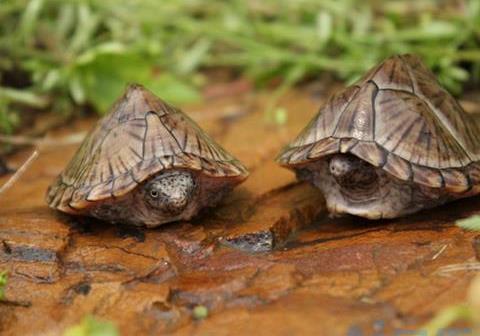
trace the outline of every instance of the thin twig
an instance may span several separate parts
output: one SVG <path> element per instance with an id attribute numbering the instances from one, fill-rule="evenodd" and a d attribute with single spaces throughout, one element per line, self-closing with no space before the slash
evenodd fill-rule
<path id="1" fill-rule="evenodd" d="M 480 262 L 472 261 L 474 262 L 468 262 L 456 264 L 447 265 L 439 268 L 436 272 L 437 274 L 442 275 L 450 275 L 448 274 L 453 272 L 470 271 L 480 271 Z"/>
<path id="2" fill-rule="evenodd" d="M 38 156 L 39 154 L 38 150 L 34 150 L 32 154 L 29 157 L 22 165 L 20 168 L 18 168 L 14 175 L 11 176 L 4 185 L 0 187 L 0 196 L 8 190 L 25 172 L 27 169 L 33 162 Z"/>
<path id="3" fill-rule="evenodd" d="M 434 260 L 438 258 L 445 250 L 448 246 L 448 244 L 444 245 L 432 258 L 432 260 Z"/>

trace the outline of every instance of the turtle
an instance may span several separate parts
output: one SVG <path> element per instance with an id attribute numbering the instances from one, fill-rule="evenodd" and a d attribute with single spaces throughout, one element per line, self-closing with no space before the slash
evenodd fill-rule
<path id="1" fill-rule="evenodd" d="M 197 214 L 202 208 L 215 206 L 229 191 L 246 179 L 249 173 L 242 163 L 226 151 L 210 137 L 192 120 L 180 110 L 170 105 L 139 84 L 131 84 L 114 104 L 109 113 L 97 123 L 86 137 L 67 166 L 49 187 L 46 194 L 46 201 L 50 207 L 69 214 L 89 216 L 116 224 L 130 224 L 138 226 L 155 227 L 172 221 L 189 220 Z"/>
<path id="2" fill-rule="evenodd" d="M 453 200 L 475 195 L 480 192 L 480 126 L 440 84 L 418 56 L 410 54 L 392 56 L 370 70 L 354 84 L 332 95 L 316 115 L 292 142 L 286 145 L 277 157 L 278 164 L 295 171 L 297 178 L 311 183 L 323 192 L 329 212 L 334 216 L 354 215 L 370 219 L 395 218 L 440 205 Z"/>

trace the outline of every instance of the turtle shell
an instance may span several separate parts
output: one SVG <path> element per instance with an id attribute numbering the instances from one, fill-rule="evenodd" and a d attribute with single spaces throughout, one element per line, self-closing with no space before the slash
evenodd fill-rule
<path id="1" fill-rule="evenodd" d="M 145 180 L 163 170 L 174 168 L 181 168 L 196 171 L 209 177 L 222 178 L 233 185 L 240 183 L 249 175 L 246 168 L 236 159 L 215 142 L 181 111 L 171 106 L 140 85 L 130 85 L 124 94 L 114 105 L 109 114 L 99 121 L 96 126 L 87 136 L 69 164 L 47 191 L 47 201 L 50 207 L 69 213 L 77 213 L 94 202 L 123 196 Z"/>
<path id="2" fill-rule="evenodd" d="M 467 114 L 450 94 L 442 88 L 435 78 L 418 57 L 411 55 L 393 56 L 372 69 L 356 83 L 339 93 L 333 95 L 295 140 L 284 148 L 277 159 L 281 165 L 292 168 L 308 164 L 327 155 L 338 153 L 350 153 L 377 167 L 381 168 L 398 179 L 434 188 L 445 188 L 451 192 L 463 192 L 474 188 L 480 192 L 480 129 L 471 116 Z"/>

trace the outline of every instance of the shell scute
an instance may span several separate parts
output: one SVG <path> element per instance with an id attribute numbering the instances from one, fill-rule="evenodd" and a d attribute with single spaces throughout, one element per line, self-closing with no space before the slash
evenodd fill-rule
<path id="1" fill-rule="evenodd" d="M 353 147 L 349 152 L 361 158 L 372 165 L 378 167 L 383 166 L 386 161 L 387 152 L 375 143 L 373 142 L 358 142 L 358 144 Z"/>
<path id="2" fill-rule="evenodd" d="M 439 84 L 432 72 L 423 64 L 419 58 L 407 55 L 403 56 L 408 63 L 411 70 L 415 93 L 424 100 L 429 106 L 434 114 L 440 119 L 441 123 L 445 126 L 446 130 L 465 151 L 470 161 L 475 161 L 480 159 L 480 137 L 478 137 L 480 130 L 478 123 L 474 122 L 470 115 L 466 114 L 456 100 L 444 89 Z M 468 163 L 464 161 L 463 165 Z"/>
<path id="3" fill-rule="evenodd" d="M 326 138 L 313 145 L 313 149 L 312 147 L 306 154 L 309 158 L 314 158 L 319 157 L 319 153 L 324 156 L 327 155 L 335 153 L 339 151 L 340 143 L 340 139 L 334 138 Z"/>
<path id="4" fill-rule="evenodd" d="M 358 92 L 358 96 L 365 97 L 371 97 L 371 99 L 353 99 L 346 107 L 341 114 L 337 122 L 333 136 L 339 138 L 351 137 L 359 140 L 370 141 L 374 140 L 374 118 L 375 118 L 373 109 L 372 100 L 377 91 L 377 87 L 371 82 L 367 82 Z"/>
<path id="5" fill-rule="evenodd" d="M 480 162 L 476 162 L 476 163 L 471 164 L 467 167 L 466 171 L 471 184 L 474 185 L 479 185 L 480 187 Z"/>
<path id="6" fill-rule="evenodd" d="M 422 185 L 426 187 L 437 188 L 441 188 L 444 184 L 442 175 L 438 169 L 429 168 L 412 164 L 413 181 L 418 184 Z"/>
<path id="7" fill-rule="evenodd" d="M 102 200 L 108 198 L 110 198 L 113 194 L 113 186 L 114 180 L 112 180 L 106 184 L 99 184 L 92 187 L 86 196 L 86 200 L 91 202 L 92 201 Z M 75 203 L 76 207 L 78 207 L 79 206 Z M 83 201 L 83 198 L 80 200 Z"/>
<path id="8" fill-rule="evenodd" d="M 393 176 L 401 180 L 406 181 L 410 180 L 412 177 L 412 171 L 411 164 L 407 161 L 403 159 L 396 155 L 389 153 L 387 157 L 387 160 L 383 167 L 384 170 Z"/>
<path id="9" fill-rule="evenodd" d="M 374 82 L 378 88 L 382 89 L 405 90 L 403 91 L 413 92 L 413 83 L 407 67 L 404 62 L 400 61 L 401 56 L 395 56 L 386 60 L 381 64 L 373 68 L 359 80 L 357 85 L 362 85 L 369 81 Z"/>
<path id="10" fill-rule="evenodd" d="M 446 169 L 440 170 L 445 184 L 445 190 L 457 193 L 462 193 L 468 191 L 471 187 L 470 182 L 467 175 L 461 170 L 457 169 Z"/>
<path id="11" fill-rule="evenodd" d="M 341 113 L 338 111 L 343 111 L 357 94 L 360 87 L 352 86 L 347 88 L 343 91 L 330 97 L 325 106 L 321 108 L 317 115 L 313 118 L 294 140 L 283 150 L 287 151 L 290 149 L 298 148 L 315 143 L 321 140 L 332 136 Z M 280 156 L 278 160 L 282 160 Z"/>
<path id="12" fill-rule="evenodd" d="M 75 189 L 71 197 L 71 199 L 68 206 L 76 210 L 79 210 L 89 205 L 90 201 L 86 200 L 89 190 L 85 190 L 85 188 L 77 188 L 79 189 Z"/>
<path id="13" fill-rule="evenodd" d="M 119 176 L 113 180 L 112 191 L 113 189 L 112 196 L 116 197 L 120 197 L 121 195 L 125 194 L 125 189 L 128 189 L 130 185 L 135 184 L 135 182 L 132 176 L 130 171 L 127 173 L 123 174 Z"/>
<path id="14" fill-rule="evenodd" d="M 158 165 L 158 161 L 157 158 L 151 158 L 150 160 L 146 160 L 142 161 L 133 168 L 131 172 L 133 179 L 136 183 L 141 183 L 142 180 L 145 175 L 149 176 L 153 174 L 154 174 L 157 169 Z"/>
<path id="15" fill-rule="evenodd" d="M 67 208 L 71 198 L 74 191 L 73 187 L 68 187 L 64 189 L 63 192 L 61 199 L 58 205 L 57 206 L 61 208 Z"/>
<path id="16" fill-rule="evenodd" d="M 425 102 L 413 94 L 389 90 L 379 91 L 375 104 L 377 113 L 376 124 L 376 141 L 387 150 L 413 163 L 434 168 L 440 168 L 459 167 L 466 163 L 468 159 L 463 148 L 447 131 L 444 124 L 438 119 Z"/>
<path id="17" fill-rule="evenodd" d="M 345 153 L 350 152 L 351 149 L 357 144 L 358 144 L 359 140 L 350 138 L 344 138 L 346 139 L 341 139 L 340 144 L 340 153 Z"/>
<path id="18" fill-rule="evenodd" d="M 56 193 L 51 195 L 51 196 L 49 199 L 50 204 L 57 206 L 59 205 L 62 198 L 64 194 L 64 190 L 56 190 Z"/>

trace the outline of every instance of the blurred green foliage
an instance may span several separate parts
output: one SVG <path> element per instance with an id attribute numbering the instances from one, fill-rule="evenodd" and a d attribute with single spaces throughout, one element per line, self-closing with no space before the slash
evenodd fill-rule
<path id="1" fill-rule="evenodd" d="M 111 322 L 101 321 L 91 315 L 87 315 L 82 319 L 80 323 L 69 328 L 64 332 L 63 336 L 119 336 L 119 332 L 117 327 Z"/>
<path id="2" fill-rule="evenodd" d="M 273 78 L 283 80 L 285 87 L 328 71 L 348 83 L 379 61 L 393 54 L 410 52 L 419 54 L 438 75 L 441 82 L 455 93 L 459 93 L 465 80 L 480 78 L 480 0 L 437 1 L 433 0 L 366 0 L 295 0 L 133 0 L 127 1 L 103 0 L 3 0 L 0 6 L 0 132 L 12 132 L 21 121 L 20 114 L 33 110 L 54 110 L 61 114 L 76 113 L 78 106 L 91 105 L 100 113 L 104 112 L 128 82 L 140 82 L 174 104 L 200 99 L 199 89 L 208 82 L 208 67 L 223 67 L 249 77 L 259 86 L 269 83 Z"/>
<path id="3" fill-rule="evenodd" d="M 4 298 L 5 294 L 5 288 L 7 284 L 8 276 L 7 271 L 1 271 L 0 274 L 0 300 L 1 302 Z"/>
<path id="4" fill-rule="evenodd" d="M 456 221 L 456 225 L 466 230 L 473 231 L 480 231 L 480 217 L 479 215 L 475 215 L 461 220 Z"/>
<path id="5" fill-rule="evenodd" d="M 467 335 L 469 334 L 474 335 L 473 331 L 469 328 L 464 328 L 465 332 L 460 332 L 460 329 L 453 329 L 453 327 L 449 333 L 449 328 L 454 322 L 464 321 L 472 323 L 473 322 L 473 308 L 468 305 L 464 304 L 459 304 L 450 306 L 441 310 L 435 315 L 433 319 L 428 322 L 418 333 L 411 335 L 418 336 L 422 336 L 435 335 L 462 334 Z"/>

